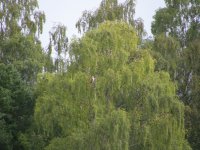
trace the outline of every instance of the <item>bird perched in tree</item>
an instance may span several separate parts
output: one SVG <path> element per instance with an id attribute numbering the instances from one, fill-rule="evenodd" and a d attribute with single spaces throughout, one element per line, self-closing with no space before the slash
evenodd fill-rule
<path id="1" fill-rule="evenodd" d="M 96 77 L 94 76 L 91 77 L 91 82 L 93 86 L 94 88 L 96 84 Z"/>

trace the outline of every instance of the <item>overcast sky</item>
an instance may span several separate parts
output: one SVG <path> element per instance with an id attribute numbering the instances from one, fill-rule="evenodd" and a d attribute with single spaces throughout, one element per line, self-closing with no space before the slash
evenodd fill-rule
<path id="1" fill-rule="evenodd" d="M 48 34 L 51 29 L 51 27 L 57 23 L 59 23 L 63 24 L 68 27 L 67 28 L 67 35 L 70 39 L 73 35 L 78 35 L 77 30 L 75 27 L 75 24 L 77 21 L 81 16 L 83 11 L 86 10 L 95 10 L 99 5 L 101 1 L 102 0 L 47 0 L 38 0 L 39 2 L 40 10 L 44 11 L 46 15 L 46 22 L 44 28 L 44 32 L 41 38 L 44 47 L 45 46 L 46 46 L 48 42 L 49 34 Z M 152 18 L 155 13 L 155 9 L 156 10 L 161 7 L 164 7 L 164 0 L 137 0 L 136 9 L 136 14 L 135 18 L 141 17 L 144 20 L 145 28 L 149 35 L 151 35 L 151 29 L 150 31 L 151 26 Z M 126 0 L 119 0 L 120 2 L 124 2 Z"/>

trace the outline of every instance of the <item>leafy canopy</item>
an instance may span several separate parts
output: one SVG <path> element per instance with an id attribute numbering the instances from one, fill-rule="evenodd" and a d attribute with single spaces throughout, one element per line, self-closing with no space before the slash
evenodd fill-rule
<path id="1" fill-rule="evenodd" d="M 40 134 L 44 134 L 49 140 L 45 149 L 56 149 L 58 144 L 60 149 L 95 149 L 99 150 L 103 149 L 107 150 L 112 149 L 149 149 L 153 150 L 158 149 L 190 149 L 185 139 L 184 120 L 184 105 L 177 99 L 175 85 L 171 82 L 168 73 L 164 72 L 154 72 L 154 61 L 148 51 L 137 49 L 138 40 L 136 33 L 133 27 L 123 22 L 116 21 L 112 22 L 109 21 L 102 24 L 96 29 L 89 31 L 79 40 L 74 40 L 71 45 L 70 52 L 70 65 L 66 74 L 48 74 L 39 76 L 38 93 L 38 97 L 36 104 L 34 117 Z"/>

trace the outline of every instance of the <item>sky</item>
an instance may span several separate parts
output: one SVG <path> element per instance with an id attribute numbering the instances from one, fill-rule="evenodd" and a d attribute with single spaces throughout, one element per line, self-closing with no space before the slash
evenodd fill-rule
<path id="1" fill-rule="evenodd" d="M 74 27 L 77 21 L 81 16 L 83 11 L 86 10 L 95 10 L 99 5 L 101 1 L 102 0 L 47 0 L 38 0 L 39 2 L 39 8 L 40 10 L 45 12 L 46 16 L 46 22 L 44 26 L 44 30 L 42 35 L 41 36 L 42 45 L 45 47 L 47 46 L 49 39 L 49 32 L 53 26 L 59 23 L 65 25 L 67 28 L 67 35 L 70 39 L 73 35 L 80 36 L 77 31 L 78 30 Z M 145 29 L 147 32 L 150 37 L 151 35 L 151 24 L 153 15 L 155 15 L 155 11 L 160 8 L 164 7 L 164 0 L 136 0 L 136 11 L 135 18 L 137 18 L 141 17 L 144 21 Z M 119 2 L 123 2 L 126 0 L 119 0 Z"/>

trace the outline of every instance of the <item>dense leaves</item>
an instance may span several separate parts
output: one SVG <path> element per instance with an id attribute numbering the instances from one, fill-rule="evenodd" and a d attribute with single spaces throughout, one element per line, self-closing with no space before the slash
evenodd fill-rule
<path id="1" fill-rule="evenodd" d="M 199 109 L 195 106 L 199 106 L 199 99 L 197 90 L 199 86 L 199 57 L 199 53 L 200 29 L 200 18 L 199 14 L 200 6 L 200 1 L 186 0 L 179 1 L 177 0 L 165 0 L 166 6 L 167 7 L 159 9 L 154 17 L 155 21 L 152 23 L 152 31 L 156 38 L 154 39 L 160 39 L 157 37 L 161 37 L 161 35 L 164 35 L 162 41 L 158 42 L 158 40 L 154 40 L 155 45 L 161 44 L 161 47 L 154 47 L 153 50 L 158 52 L 165 61 L 168 67 L 168 68 L 161 67 L 163 69 L 169 71 L 171 75 L 171 77 L 175 79 L 178 84 L 178 95 L 184 103 L 188 106 L 186 110 L 186 120 L 187 136 L 190 143 L 193 149 L 199 149 L 199 127 L 195 125 L 199 120 Z M 171 42 L 164 48 L 163 40 L 168 42 L 171 38 Z M 168 59 L 165 53 L 162 52 L 167 50 Z"/>
<path id="2" fill-rule="evenodd" d="M 44 54 L 42 51 L 41 45 L 39 43 L 35 43 L 34 39 L 32 37 L 28 36 L 27 36 L 16 35 L 8 39 L 2 40 L 0 43 L 0 51 L 1 55 L 0 58 L 0 62 L 6 64 L 13 64 L 18 70 L 21 73 L 22 79 L 30 83 L 34 83 L 36 80 L 37 73 L 41 71 L 44 63 L 43 57 L 44 59 Z"/>
<path id="3" fill-rule="evenodd" d="M 0 139 L 0 148 L 5 150 L 16 149 L 20 148 L 20 143 L 18 137 L 19 133 L 25 131 L 30 123 L 30 114 L 32 114 L 31 108 L 33 108 L 34 102 L 33 98 L 33 94 L 31 90 L 22 80 L 19 73 L 14 67 L 13 65 L 5 65 L 1 63 L 0 66 L 0 102 L 1 106 L 0 111 L 0 124 L 1 128 L 0 130 L 1 134 Z"/>
<path id="4" fill-rule="evenodd" d="M 142 19 L 134 20 L 135 0 L 127 0 L 123 3 L 119 3 L 118 0 L 103 0 L 98 8 L 94 11 L 85 11 L 76 24 L 79 32 L 85 32 L 81 38 L 73 38 L 69 44 L 66 34 L 66 27 L 60 24 L 52 28 L 50 35 L 49 46 L 47 50 L 43 51 L 39 39 L 45 19 L 44 13 L 38 10 L 38 0 L 1 0 L 0 5 L 0 149 L 7 150 L 106 150 L 184 150 L 199 149 L 200 138 L 199 117 L 200 105 L 199 101 L 200 77 L 199 10 L 199 0 L 165 0 L 166 7 L 158 10 L 155 15 L 152 25 L 153 39 L 141 39 L 144 32 Z"/>
<path id="5" fill-rule="evenodd" d="M 7 150 L 15 150 L 28 149 L 29 146 L 25 137 L 27 131 L 32 123 L 32 118 L 35 101 L 34 86 L 36 82 L 36 78 L 38 73 L 42 71 L 42 67 L 44 66 L 44 62 L 45 55 L 41 47 L 40 41 L 38 39 L 40 33 L 41 35 L 43 25 L 45 18 L 44 13 L 38 11 L 38 5 L 37 0 L 1 0 L 0 3 L 0 149 Z"/>
<path id="6" fill-rule="evenodd" d="M 190 149 L 185 139 L 184 120 L 184 105 L 177 99 L 175 86 L 170 80 L 168 73 L 164 72 L 154 72 L 154 61 L 147 50 L 138 50 L 137 45 L 138 39 L 133 27 L 122 22 L 107 22 L 102 24 L 96 29 L 89 32 L 79 41 L 75 40 L 72 44 L 70 51 L 71 64 L 68 68 L 67 74 L 55 75 L 47 74 L 39 76 L 38 93 L 39 96 L 36 103 L 35 112 L 35 120 L 40 131 L 39 133 L 47 136 L 50 140 L 50 144 L 47 143 L 46 149 L 57 149 L 57 144 L 59 149 L 106 149 L 167 149 Z"/>

